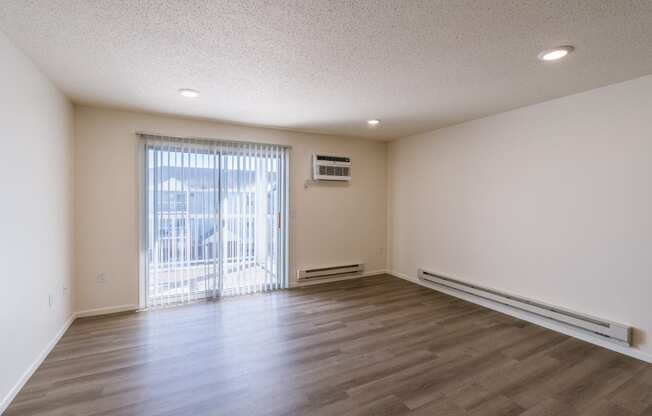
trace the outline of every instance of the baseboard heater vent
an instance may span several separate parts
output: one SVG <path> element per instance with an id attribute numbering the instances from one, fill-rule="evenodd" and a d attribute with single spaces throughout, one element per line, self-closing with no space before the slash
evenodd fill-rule
<path id="1" fill-rule="evenodd" d="M 319 268 L 315 268 L 302 270 L 298 270 L 298 280 L 301 281 L 334 278 L 358 274 L 364 270 L 364 264 L 348 264 L 344 265 L 334 266 Z"/>
<path id="2" fill-rule="evenodd" d="M 529 299 L 482 287 L 455 279 L 439 275 L 419 268 L 418 275 L 420 280 L 455 291 L 461 292 L 493 302 L 538 315 L 568 325 L 579 328 L 621 344 L 631 346 L 631 336 L 632 328 L 625 325 L 604 320 L 560 308 Z"/>

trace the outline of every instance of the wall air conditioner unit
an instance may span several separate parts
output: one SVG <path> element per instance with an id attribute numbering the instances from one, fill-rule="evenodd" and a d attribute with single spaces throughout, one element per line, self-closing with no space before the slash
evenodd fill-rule
<path id="1" fill-rule="evenodd" d="M 333 278 L 356 275 L 362 273 L 364 269 L 364 264 L 359 263 L 357 264 L 346 264 L 342 265 L 318 268 L 298 270 L 297 275 L 299 281 L 303 281 Z"/>
<path id="2" fill-rule="evenodd" d="M 316 154 L 313 157 L 313 180 L 318 181 L 332 181 L 347 182 L 351 180 L 351 159 L 348 157 L 333 156 Z"/>

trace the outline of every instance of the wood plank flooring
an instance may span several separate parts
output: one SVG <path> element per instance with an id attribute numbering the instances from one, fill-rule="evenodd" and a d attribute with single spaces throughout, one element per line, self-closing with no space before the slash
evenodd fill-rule
<path id="1" fill-rule="evenodd" d="M 6 416 L 23 415 L 158 415 L 426 415 L 451 416 L 512 415 L 652 416 L 652 366 L 647 364 L 390 276 L 380 276 L 154 311 L 77 320 L 7 410 Z"/>

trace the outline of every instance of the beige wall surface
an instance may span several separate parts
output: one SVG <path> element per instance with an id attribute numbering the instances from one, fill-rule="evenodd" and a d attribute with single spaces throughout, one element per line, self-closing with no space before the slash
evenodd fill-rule
<path id="1" fill-rule="evenodd" d="M 652 353 L 652 155 L 652 75 L 622 83 L 392 142 L 389 147 L 388 269 L 414 277 L 420 266 L 454 277 L 636 327 L 635 342 L 644 353 Z"/>
<path id="2" fill-rule="evenodd" d="M 386 265 L 386 143 L 382 142 L 232 125 L 213 122 L 79 106 L 75 110 L 75 146 L 76 180 L 75 185 L 77 306 L 79 311 L 138 304 L 138 299 L 138 139 L 134 132 L 143 131 L 160 134 L 275 143 L 291 145 L 290 218 L 290 279 L 292 284 L 298 268 L 337 264 L 354 261 L 365 262 L 367 271 L 384 270 Z M 317 185 L 304 188 L 305 181 L 310 178 L 312 152 L 351 156 L 353 165 L 351 184 L 344 186 Z M 95 282 L 99 272 L 106 273 L 106 283 Z"/>
<path id="3" fill-rule="evenodd" d="M 73 314 L 72 280 L 73 276 L 73 164 L 72 107 L 68 101 L 4 35 L 0 32 L 0 90 L 4 94 L 0 104 L 0 139 L 2 143 L 0 154 L 0 188 L 2 192 L 0 207 L 1 232 L 0 237 L 0 373 L 0 414 L 8 396 Z M 52 296 L 52 306 L 48 296 Z"/>

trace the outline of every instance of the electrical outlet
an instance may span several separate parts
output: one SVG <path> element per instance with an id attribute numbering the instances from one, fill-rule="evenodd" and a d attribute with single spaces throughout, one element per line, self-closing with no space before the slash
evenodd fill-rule
<path id="1" fill-rule="evenodd" d="M 106 274 L 103 272 L 99 273 L 98 273 L 96 277 L 96 280 L 98 284 L 104 284 L 106 281 Z"/>

